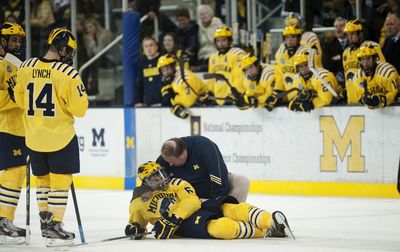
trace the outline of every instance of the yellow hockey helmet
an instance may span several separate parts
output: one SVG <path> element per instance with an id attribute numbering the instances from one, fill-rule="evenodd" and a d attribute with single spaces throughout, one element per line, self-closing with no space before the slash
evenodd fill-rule
<path id="1" fill-rule="evenodd" d="M 358 51 L 357 56 L 358 58 L 370 56 L 376 56 L 377 54 L 376 49 L 371 45 L 364 45 L 360 47 Z"/>
<path id="2" fill-rule="evenodd" d="M 247 54 L 247 55 L 243 57 L 241 61 L 241 65 L 242 69 L 244 69 L 257 62 L 257 57 L 253 55 Z"/>
<path id="3" fill-rule="evenodd" d="M 309 54 L 306 52 L 302 52 L 304 53 L 297 54 L 294 56 L 293 61 L 295 67 L 299 65 L 304 63 L 308 63 Z"/>
<path id="4" fill-rule="evenodd" d="M 353 32 L 362 31 L 363 29 L 363 27 L 360 20 L 356 19 L 355 19 L 347 22 L 344 29 L 344 32 L 348 33 Z"/>
<path id="5" fill-rule="evenodd" d="M 72 33 L 72 32 L 65 28 L 54 28 L 50 33 L 48 39 L 48 44 L 56 47 L 59 48 L 66 46 L 71 47 L 69 48 L 76 49 L 77 47 L 77 43 L 75 38 Z"/>
<path id="6" fill-rule="evenodd" d="M 167 54 L 162 56 L 158 59 L 157 64 L 157 68 L 160 68 L 171 64 L 176 63 L 176 60 L 174 56 L 170 54 Z"/>
<path id="7" fill-rule="evenodd" d="M 9 22 L 5 22 L 2 26 L 1 31 L 1 35 L 3 36 L 7 36 L 12 35 L 25 37 L 25 33 L 22 27 L 18 24 Z"/>
<path id="8" fill-rule="evenodd" d="M 301 29 L 295 26 L 288 26 L 286 27 L 285 27 L 282 33 L 283 36 L 292 35 L 301 35 L 302 32 Z"/>
<path id="9" fill-rule="evenodd" d="M 138 176 L 140 180 L 141 180 L 143 184 L 153 189 L 161 190 L 166 188 L 168 186 L 169 180 L 170 180 L 163 167 L 159 164 L 153 161 L 148 161 L 138 167 Z"/>
<path id="10" fill-rule="evenodd" d="M 216 30 L 214 34 L 214 39 L 224 37 L 232 37 L 232 35 L 233 35 L 231 30 L 229 29 L 231 28 L 226 27 L 222 27 L 217 29 Z"/>
<path id="11" fill-rule="evenodd" d="M 303 19 L 300 15 L 300 14 L 294 12 L 290 12 L 288 16 L 286 17 L 284 21 L 286 26 L 295 26 L 300 27 L 303 20 Z"/>

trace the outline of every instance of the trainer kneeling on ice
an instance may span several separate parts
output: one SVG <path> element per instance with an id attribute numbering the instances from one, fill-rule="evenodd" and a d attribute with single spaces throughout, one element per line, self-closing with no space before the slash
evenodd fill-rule
<path id="1" fill-rule="evenodd" d="M 150 161 L 139 166 L 138 171 L 138 175 L 144 185 L 134 189 L 130 205 L 130 214 L 129 223 L 125 229 L 125 234 L 133 239 L 141 239 L 145 237 L 147 224 L 150 223 L 154 225 L 154 231 L 156 239 L 165 239 L 172 238 L 176 235 L 181 237 L 196 238 L 238 239 L 245 238 L 278 237 L 287 237 L 287 234 L 294 238 L 285 216 L 282 212 L 278 211 L 273 212 L 272 215 L 268 212 L 244 202 L 239 204 L 236 199 L 230 196 L 223 196 L 214 201 L 218 210 L 214 212 L 208 211 L 201 208 L 201 202 L 194 189 L 189 183 L 184 180 L 176 178 L 170 179 L 162 167 L 156 162 Z"/>

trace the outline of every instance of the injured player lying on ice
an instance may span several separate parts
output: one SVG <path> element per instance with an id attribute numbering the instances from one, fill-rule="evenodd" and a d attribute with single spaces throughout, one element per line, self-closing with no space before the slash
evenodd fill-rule
<path id="1" fill-rule="evenodd" d="M 146 232 L 146 226 L 150 223 L 154 225 L 153 231 L 157 239 L 167 239 L 177 236 L 181 237 L 211 239 L 232 239 L 274 237 L 287 237 L 288 235 L 294 239 L 286 218 L 282 212 L 276 211 L 271 214 L 247 203 L 240 203 L 231 196 L 222 197 L 202 203 L 189 183 L 181 179 L 170 179 L 164 170 L 158 163 L 150 161 L 139 166 L 138 175 L 143 185 L 134 189 L 129 209 L 130 213 L 129 222 L 125 229 L 125 234 L 135 239 L 141 239 L 145 237 Z"/>

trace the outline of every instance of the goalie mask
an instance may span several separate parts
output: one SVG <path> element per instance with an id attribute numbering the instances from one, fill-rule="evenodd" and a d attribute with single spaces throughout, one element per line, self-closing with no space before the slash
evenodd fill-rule
<path id="1" fill-rule="evenodd" d="M 148 162 L 143 164 L 139 166 L 138 171 L 138 175 L 143 184 L 148 187 L 154 190 L 165 190 L 168 186 L 170 179 L 163 167 L 161 167 L 158 163 L 151 161 Z"/>
<path id="2" fill-rule="evenodd" d="M 18 57 L 21 55 L 22 43 L 25 36 L 25 33 L 22 27 L 18 24 L 9 22 L 5 22 L 2 26 L 0 36 L 1 34 L 1 44 L 5 52 L 8 53 L 12 54 Z"/>
<path id="3" fill-rule="evenodd" d="M 59 56 L 61 61 L 70 65 L 72 65 L 73 59 L 77 45 L 76 40 L 73 35 L 68 29 L 64 28 L 56 28 L 50 32 L 48 39 L 48 45 L 53 46 L 56 50 Z"/>

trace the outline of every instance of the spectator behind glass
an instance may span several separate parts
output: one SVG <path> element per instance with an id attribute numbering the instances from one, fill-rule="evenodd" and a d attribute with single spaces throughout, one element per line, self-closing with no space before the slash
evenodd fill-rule
<path id="1" fill-rule="evenodd" d="M 143 56 L 141 60 L 141 64 L 138 77 L 135 83 L 134 90 L 134 103 L 136 108 L 145 107 L 161 107 L 161 86 L 162 86 L 160 73 L 157 67 L 157 62 L 160 56 L 158 49 L 158 45 L 155 39 L 151 37 L 145 37 L 142 41 L 142 46 Z"/>
<path id="2" fill-rule="evenodd" d="M 344 28 L 347 21 L 346 19 L 339 17 L 334 20 L 335 36 L 329 40 L 328 37 L 325 42 L 322 55 L 322 61 L 324 68 L 328 70 L 334 74 L 336 78 L 340 85 L 344 88 L 345 84 L 344 76 L 344 72 L 342 60 L 342 56 L 344 51 L 347 46 L 347 40 L 346 36 L 344 32 Z"/>
<path id="3" fill-rule="evenodd" d="M 22 24 L 24 23 L 25 19 L 25 10 L 24 1 L 20 0 L 6 1 L 1 0 L 0 11 L 0 23 L 7 21 L 7 17 L 12 16 L 14 16 L 16 19 L 15 23 Z"/>
<path id="4" fill-rule="evenodd" d="M 200 65 L 201 71 L 208 71 L 208 60 L 211 55 L 217 51 L 215 47 L 214 40 L 213 36 L 217 28 L 224 26 L 220 18 L 214 16 L 214 12 L 209 5 L 199 5 L 197 10 L 198 16 L 200 20 L 199 25 L 199 42 L 198 61 L 198 65 Z"/>
<path id="5" fill-rule="evenodd" d="M 400 10 L 400 0 L 387 0 L 387 2 L 378 7 L 377 10 L 381 15 L 381 16 L 385 17 L 385 23 L 383 24 L 381 29 L 380 32 L 379 44 L 382 46 L 383 46 L 387 35 L 386 27 L 387 18 L 390 14 L 394 13 L 399 10 Z"/>
<path id="6" fill-rule="evenodd" d="M 386 19 L 386 28 L 388 37 L 385 40 L 382 50 L 386 60 L 395 67 L 398 72 L 400 72 L 400 11 L 398 10 L 397 12 L 393 14 L 389 14 L 387 18 Z"/>
<path id="7" fill-rule="evenodd" d="M 170 54 L 175 56 L 176 57 L 180 57 L 182 53 L 182 52 L 179 48 L 179 46 L 177 38 L 175 34 L 168 32 L 170 33 L 167 33 L 163 36 L 162 43 L 161 53 L 162 55 L 166 54 Z"/>
<path id="8" fill-rule="evenodd" d="M 32 56 L 44 56 L 42 55 L 47 49 L 47 45 L 46 40 L 50 30 L 52 30 L 52 26 L 55 21 L 52 10 L 51 6 L 48 0 L 34 0 L 32 4 L 30 24 L 31 24 L 32 44 L 32 48 L 35 48 L 32 51 Z"/>
<path id="9" fill-rule="evenodd" d="M 101 26 L 98 21 L 92 18 L 90 18 L 85 20 L 85 32 L 83 35 L 85 45 L 87 54 L 90 59 L 94 56 L 105 47 L 112 41 L 112 34 Z M 97 95 L 99 91 L 98 88 L 98 77 L 100 65 L 100 60 L 97 60 L 86 70 L 89 71 L 87 86 L 87 91 L 88 95 Z"/>
<path id="10" fill-rule="evenodd" d="M 185 8 L 178 9 L 177 19 L 178 27 L 176 32 L 180 47 L 183 53 L 189 58 L 189 62 L 191 66 L 196 65 L 197 61 L 197 54 L 199 46 L 198 37 L 199 26 L 195 22 L 190 20 L 189 10 Z"/>

